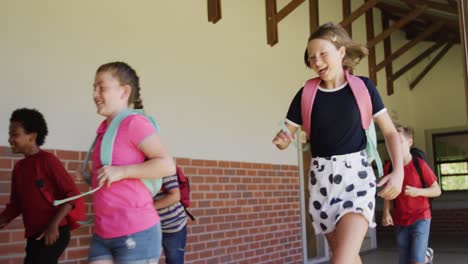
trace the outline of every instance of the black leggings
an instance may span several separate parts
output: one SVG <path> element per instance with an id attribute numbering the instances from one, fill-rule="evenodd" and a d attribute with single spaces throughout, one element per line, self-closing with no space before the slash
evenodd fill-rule
<path id="1" fill-rule="evenodd" d="M 60 256 L 66 248 L 70 240 L 70 234 L 69 227 L 66 225 L 59 228 L 59 237 L 55 243 L 49 246 L 45 245 L 44 239 L 38 240 L 37 241 L 36 236 L 27 239 L 26 252 L 26 256 L 23 264 L 57 264 Z"/>

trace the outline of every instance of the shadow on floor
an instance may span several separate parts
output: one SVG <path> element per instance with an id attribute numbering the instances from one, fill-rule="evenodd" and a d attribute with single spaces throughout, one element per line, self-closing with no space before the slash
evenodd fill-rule
<path id="1" fill-rule="evenodd" d="M 430 239 L 430 245 L 434 250 L 435 253 L 434 264 L 468 264 L 468 236 L 464 235 L 432 235 Z M 398 253 L 396 248 L 396 244 L 394 236 L 390 234 L 391 235 L 382 235 L 378 236 L 378 248 L 376 249 L 362 254 L 362 262 L 365 264 L 393 264 L 398 263 Z"/>

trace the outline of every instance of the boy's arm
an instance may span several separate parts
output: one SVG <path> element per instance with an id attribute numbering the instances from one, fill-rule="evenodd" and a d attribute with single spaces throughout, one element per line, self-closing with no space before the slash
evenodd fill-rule
<path id="1" fill-rule="evenodd" d="M 397 131 L 392 121 L 387 112 L 384 112 L 374 119 L 381 130 L 385 139 L 385 141 L 393 166 L 393 171 L 386 176 L 382 177 L 377 186 L 379 187 L 385 185 L 384 189 L 379 192 L 378 195 L 385 199 L 393 200 L 402 192 L 403 176 L 404 172 L 403 167 L 403 160 L 401 146 L 401 142 Z"/>
<path id="2" fill-rule="evenodd" d="M 165 208 L 179 201 L 180 201 L 180 191 L 178 182 L 178 178 L 177 173 L 176 175 L 168 176 L 163 178 L 163 185 L 165 192 L 164 196 L 160 199 L 154 201 L 154 206 L 156 209 L 160 209 Z"/>
<path id="3" fill-rule="evenodd" d="M 169 190 L 165 195 L 164 197 L 158 200 L 154 201 L 154 206 L 156 209 L 160 209 L 165 208 L 179 201 L 180 199 L 180 193 L 179 188 L 176 188 Z"/>
<path id="4" fill-rule="evenodd" d="M 391 200 L 384 199 L 384 202 L 382 216 L 382 225 L 385 226 L 393 225 L 393 219 L 391 215 L 390 209 L 392 205 L 392 204 Z"/>
<path id="5" fill-rule="evenodd" d="M 429 198 L 433 197 L 437 197 L 441 195 L 441 189 L 436 180 L 430 187 L 424 188 L 418 188 L 410 186 L 406 186 L 405 193 L 407 195 L 413 197 L 421 196 L 424 197 L 429 197 Z"/>
<path id="6" fill-rule="evenodd" d="M 42 239 L 44 237 L 46 246 L 47 245 L 52 245 L 59 237 L 59 225 L 63 218 L 67 216 L 68 214 L 72 209 L 73 208 L 71 204 L 67 203 L 66 203 L 62 205 L 61 204 L 60 208 L 51 221 L 46 229 L 41 234 L 37 239 L 38 240 Z"/>
<path id="7" fill-rule="evenodd" d="M 382 225 L 385 226 L 389 226 L 393 225 L 393 220 L 391 212 L 390 214 L 390 209 L 392 206 L 392 201 L 385 199 L 384 200 L 384 205 L 382 213 Z"/>
<path id="8" fill-rule="evenodd" d="M 49 180 L 54 182 L 52 184 L 57 188 L 56 193 L 57 197 L 53 197 L 56 199 L 62 199 L 77 195 L 80 193 L 73 180 L 71 176 L 64 167 L 60 160 L 54 156 L 48 156 L 46 163 L 47 172 L 46 173 L 50 176 Z M 62 221 L 74 207 L 76 201 L 71 201 L 62 205 L 61 205 L 46 228 L 37 239 L 41 239 L 44 238 L 46 245 L 52 245 L 58 239 L 59 235 L 59 226 Z"/>
<path id="9" fill-rule="evenodd" d="M 421 191 L 421 196 L 430 197 L 437 197 L 441 195 L 441 189 L 438 183 L 436 182 L 434 182 L 431 186 L 427 188 L 423 188 Z"/>
<path id="10" fill-rule="evenodd" d="M 21 213 L 18 202 L 17 195 L 15 187 L 16 186 L 15 181 L 14 173 L 12 173 L 11 189 L 10 194 L 10 200 L 5 209 L 0 215 L 0 228 L 1 228 L 5 227 L 8 223 L 21 214 Z"/>
<path id="11" fill-rule="evenodd" d="M 54 156 L 50 156 L 47 162 L 47 174 L 51 176 L 50 180 L 53 181 L 53 185 L 57 187 L 57 190 L 55 199 L 63 199 L 77 195 L 81 194 L 72 178 L 72 177 L 64 167 L 62 163 L 58 158 Z M 73 209 L 75 201 L 70 201 L 69 203 Z"/>
<path id="12" fill-rule="evenodd" d="M 422 175 L 422 179 L 426 184 L 426 185 L 431 187 L 422 188 L 418 188 L 410 186 L 406 186 L 405 193 L 407 195 L 414 197 L 420 196 L 425 197 L 437 197 L 441 195 L 441 190 L 440 186 L 437 182 L 437 178 L 432 170 L 427 163 L 420 159 L 418 159 L 418 163 L 420 166 Z"/>
<path id="13" fill-rule="evenodd" d="M 392 203 L 391 200 L 384 199 L 383 210 L 385 212 L 389 212 L 391 211 L 391 207 Z"/>

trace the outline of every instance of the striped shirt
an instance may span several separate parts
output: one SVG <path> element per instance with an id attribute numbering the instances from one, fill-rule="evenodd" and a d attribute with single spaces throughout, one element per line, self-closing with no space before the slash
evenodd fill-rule
<path id="1" fill-rule="evenodd" d="M 187 219 L 186 214 L 184 208 L 179 201 L 169 206 L 157 210 L 161 220 L 161 228 L 164 233 L 174 233 L 180 231 L 187 223 Z M 154 199 L 157 200 L 161 199 L 171 190 L 179 187 L 177 175 L 171 175 L 163 178 L 163 187 L 160 192 L 156 195 Z"/>

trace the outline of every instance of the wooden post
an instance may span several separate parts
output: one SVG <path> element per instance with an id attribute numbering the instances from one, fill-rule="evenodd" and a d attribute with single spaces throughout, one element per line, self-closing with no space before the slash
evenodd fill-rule
<path id="1" fill-rule="evenodd" d="M 342 0 L 343 12 L 343 20 L 344 20 L 351 15 L 351 0 Z M 351 38 L 352 36 L 352 23 L 346 24 L 348 25 L 343 26 L 348 33 Z M 371 8 L 370 10 L 372 10 Z"/>
<path id="2" fill-rule="evenodd" d="M 343 27 L 345 27 L 348 25 L 349 25 L 363 14 L 376 5 L 379 1 L 380 0 L 368 0 L 361 6 L 351 14 L 347 17 L 342 20 L 339 24 Z"/>
<path id="3" fill-rule="evenodd" d="M 319 26 L 319 5 L 318 0 L 309 0 L 309 17 L 310 29 L 310 33 L 313 33 Z"/>
<path id="4" fill-rule="evenodd" d="M 369 50 L 368 59 L 369 75 L 370 79 L 374 82 L 375 85 L 377 85 L 377 81 L 376 58 L 375 47 L 370 47 Z M 374 21 L 373 10 L 371 7 L 366 13 L 366 23 L 367 41 L 371 41 L 374 37 Z"/>
<path id="5" fill-rule="evenodd" d="M 464 71 L 465 96 L 466 108 L 467 118 L 468 120 L 468 5 L 466 0 L 458 0 L 459 25 L 460 31 L 460 39 L 462 50 L 462 55 Z"/>
<path id="6" fill-rule="evenodd" d="M 278 31 L 277 27 L 278 23 L 293 11 L 306 0 L 293 0 L 284 7 L 277 13 L 277 9 L 276 0 L 266 0 L 266 11 L 267 17 L 266 15 L 267 29 L 267 41 L 270 46 L 274 46 L 278 41 Z"/>
<path id="7" fill-rule="evenodd" d="M 444 25 L 442 21 L 438 21 L 430 26 L 415 38 L 412 40 L 408 42 L 400 48 L 394 52 L 392 53 L 390 57 L 386 57 L 383 61 L 376 66 L 376 71 L 378 71 L 385 67 L 386 64 L 393 61 L 405 53 L 417 44 L 428 37 L 435 32 L 442 28 L 443 24 Z"/>
<path id="8" fill-rule="evenodd" d="M 387 95 L 391 96 L 394 92 L 393 71 L 393 66 L 391 61 L 390 63 L 386 65 L 385 70 L 386 68 L 387 88 Z M 389 35 L 388 37 L 384 38 L 384 55 L 385 57 L 389 57 L 392 53 L 391 46 L 391 36 Z M 387 16 L 383 13 L 382 16 L 382 24 L 383 32 L 384 30 L 389 28 L 389 20 Z"/>
<path id="9" fill-rule="evenodd" d="M 221 18 L 221 0 L 209 0 L 207 1 L 208 11 L 208 21 L 213 23 L 214 24 L 218 22 Z"/>
<path id="10" fill-rule="evenodd" d="M 395 23 L 390 26 L 384 27 L 385 30 L 379 35 L 367 44 L 369 48 L 370 47 L 377 45 L 376 44 L 390 36 L 394 31 L 398 30 L 422 14 L 423 14 L 427 7 L 427 6 L 423 5 L 425 6 L 420 6 L 411 12 Z"/>
<path id="11" fill-rule="evenodd" d="M 415 58 L 410 62 L 408 63 L 399 70 L 393 74 L 393 80 L 395 81 L 405 73 L 416 65 L 420 62 L 425 59 L 431 54 L 438 49 L 443 46 L 444 42 L 443 41 L 439 41 L 423 52 Z"/>
<path id="12" fill-rule="evenodd" d="M 410 84 L 410 89 L 413 90 L 416 86 L 425 76 L 438 62 L 448 51 L 453 45 L 453 41 L 449 41 L 445 46 L 432 60 L 425 68 Z"/>

